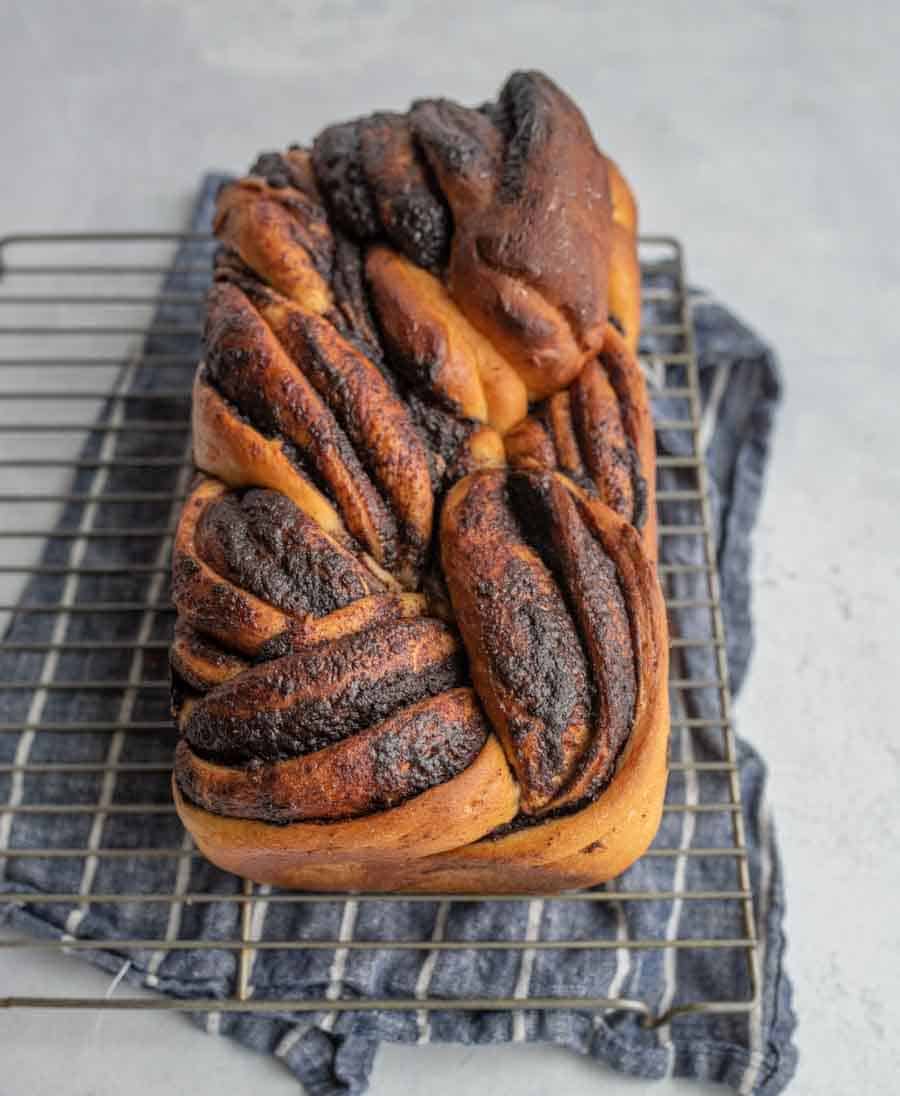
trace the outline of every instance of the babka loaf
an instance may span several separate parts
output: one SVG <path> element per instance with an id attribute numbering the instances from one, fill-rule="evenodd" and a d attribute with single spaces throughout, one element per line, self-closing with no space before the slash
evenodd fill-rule
<path id="1" fill-rule="evenodd" d="M 655 564 L 654 440 L 647 395 L 635 357 L 640 315 L 635 202 L 618 168 L 597 149 L 581 112 L 541 73 L 516 73 L 492 102 L 473 110 L 445 100 L 418 100 L 406 114 L 381 113 L 324 130 L 310 146 L 260 156 L 248 176 L 221 189 L 214 227 L 220 243 L 193 403 L 194 457 L 198 470 L 175 535 L 173 592 L 178 618 L 172 651 L 173 707 L 179 730 L 173 786 L 178 811 L 202 851 L 216 864 L 259 882 L 307 889 L 472 892 L 551 891 L 601 882 L 624 870 L 651 843 L 663 809 L 668 729 L 666 624 Z"/>

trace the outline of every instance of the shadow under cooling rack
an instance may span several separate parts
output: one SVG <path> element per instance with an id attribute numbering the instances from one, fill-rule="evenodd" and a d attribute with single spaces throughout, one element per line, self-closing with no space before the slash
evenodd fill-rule
<path id="1" fill-rule="evenodd" d="M 165 987 L 164 964 L 179 953 L 234 956 L 227 992 L 148 998 L 49 998 L 40 994 L 1 999 L 2 1005 L 283 1012 L 569 1009 L 635 1011 L 657 1024 L 683 1012 L 749 1012 L 758 993 L 751 889 L 742 817 L 703 445 L 700 393 L 680 248 L 669 238 L 647 238 L 641 244 L 645 324 L 642 363 L 659 408 L 659 495 L 662 579 L 672 623 L 672 761 L 663 827 L 645 862 L 665 862 L 666 887 L 623 884 L 559 896 L 481 895 L 478 900 L 512 911 L 506 921 L 522 930 L 476 939 L 452 938 L 453 907 L 473 898 L 282 893 L 243 882 L 207 865 L 180 826 L 168 792 L 173 739 L 168 710 L 167 650 L 174 616 L 168 596 L 168 561 L 173 527 L 190 478 L 189 408 L 213 244 L 206 235 L 178 233 L 23 234 L 0 239 L 0 618 L 7 638 L 0 651 L 4 719 L 0 724 L 0 879 L 7 880 L 1 901 L 29 910 L 56 934 L 0 939 L 0 948 L 103 952 L 133 960 L 144 972 L 143 985 Z M 542 953 L 577 955 L 585 968 L 644 953 L 673 956 L 703 950 L 741 967 L 747 993 L 735 1000 L 652 1000 L 623 996 L 615 979 L 605 978 L 606 991 L 565 997 L 532 996 L 529 974 Z M 519 956 L 514 989 L 497 997 L 438 995 L 429 977 L 437 955 L 453 952 L 506 951 Z M 350 996 L 342 988 L 352 954 L 389 950 L 429 956 L 401 996 Z M 257 981 L 257 957 L 272 952 L 325 953 L 325 988 L 297 997 Z M 580 903 L 611 914 L 592 937 L 568 939 L 543 938 L 534 926 L 553 904 Z M 266 936 L 262 923 L 286 909 L 298 915 L 322 903 L 334 908 L 334 933 L 320 938 Z M 666 932 L 633 935 L 626 911 L 655 905 L 670 912 L 710 908 L 709 931 L 681 936 L 684 917 L 665 916 Z M 432 929 L 421 938 L 366 935 L 365 923 L 391 926 L 390 908 L 432 903 Z M 384 918 L 364 918 L 372 903 L 387 911 Z M 201 913 L 224 911 L 215 923 Z"/>

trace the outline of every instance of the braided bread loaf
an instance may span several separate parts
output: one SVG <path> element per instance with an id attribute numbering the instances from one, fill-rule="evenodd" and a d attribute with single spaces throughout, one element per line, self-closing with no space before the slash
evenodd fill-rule
<path id="1" fill-rule="evenodd" d="M 665 781 L 668 726 L 666 621 L 655 569 L 654 441 L 646 391 L 634 354 L 640 324 L 635 205 L 622 175 L 596 148 L 581 112 L 546 76 L 521 72 L 508 79 L 496 102 L 471 110 L 443 100 L 419 100 L 407 114 L 379 114 L 324 130 L 311 147 L 261 156 L 248 176 L 222 190 L 214 229 L 221 240 L 193 406 L 195 480 L 177 529 L 172 580 L 178 619 L 172 653 L 174 709 L 180 731 L 173 786 L 178 811 L 203 852 L 217 864 L 257 881 L 302 888 L 472 892 L 558 889 L 597 883 L 622 871 L 648 846 L 659 824 Z"/>

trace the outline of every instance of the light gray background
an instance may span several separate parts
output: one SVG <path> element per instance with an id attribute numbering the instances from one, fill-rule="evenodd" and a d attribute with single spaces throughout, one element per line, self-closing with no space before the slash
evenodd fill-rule
<path id="1" fill-rule="evenodd" d="M 801 1064 L 794 1092 L 814 1094 L 895 1092 L 900 1062 L 900 966 L 897 942 L 900 836 L 896 704 L 888 691 L 898 680 L 900 446 L 900 246 L 897 74 L 900 19 L 896 3 L 689 3 L 415 3 L 82 2 L 6 1 L 0 50 L 3 180 L 0 190 L 0 230 L 181 227 L 195 181 L 205 168 L 245 168 L 257 150 L 308 137 L 326 122 L 436 92 L 478 102 L 491 94 L 511 67 L 541 66 L 563 84 L 584 108 L 601 143 L 620 161 L 638 191 L 646 230 L 677 233 L 686 245 L 692 280 L 711 287 L 775 343 L 784 362 L 787 396 L 756 551 L 758 650 L 738 712 L 740 729 L 766 753 L 789 883 L 789 963 L 796 982 Z M 283 1068 L 198 1032 L 179 1016 L 0 1013 L 1 1093 L 233 1095 L 297 1091 Z M 643 1088 L 562 1052 L 536 1048 L 405 1050 L 388 1046 L 378 1057 L 373 1094 L 485 1092 L 534 1096 L 552 1091 L 633 1093 Z M 94 992 L 102 977 L 70 960 L 0 955 L 0 992 Z M 663 1096 L 700 1090 L 666 1082 L 652 1090 Z"/>

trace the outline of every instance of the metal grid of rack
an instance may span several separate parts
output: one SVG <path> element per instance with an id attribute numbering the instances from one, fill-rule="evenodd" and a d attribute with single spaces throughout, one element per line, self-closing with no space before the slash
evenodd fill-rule
<path id="1" fill-rule="evenodd" d="M 0 947 L 160 954 L 181 949 L 232 951 L 236 957 L 233 993 L 225 999 L 149 997 L 48 998 L 39 994 L 0 999 L 2 1005 L 294 1012 L 376 1009 L 622 1009 L 642 1013 L 649 1024 L 692 1012 L 748 1012 L 758 995 L 751 887 L 743 827 L 703 440 L 700 389 L 680 247 L 668 237 L 642 240 L 645 308 L 651 313 L 642 360 L 650 382 L 672 415 L 657 421 L 658 433 L 680 438 L 677 452 L 660 455 L 660 535 L 700 550 L 659 565 L 671 616 L 690 611 L 701 630 L 672 635 L 672 781 L 690 782 L 694 794 L 667 803 L 668 818 L 728 817 L 731 840 L 717 846 L 694 844 L 665 826 L 648 856 L 673 860 L 672 888 L 663 891 L 604 888 L 554 897 L 553 902 L 712 903 L 734 909 L 740 930 L 727 936 L 542 940 L 532 938 L 469 940 L 365 940 L 339 933 L 332 939 L 260 940 L 254 911 L 283 903 L 343 902 L 341 895 L 280 893 L 236 880 L 230 889 L 190 890 L 191 865 L 200 855 L 176 825 L 169 845 L 140 845 L 142 821 L 175 813 L 166 793 L 173 738 L 167 713 L 166 655 L 173 614 L 168 598 L 168 555 L 173 525 L 190 476 L 188 407 L 208 262 L 178 267 L 184 292 L 161 288 L 178 244 L 207 237 L 181 233 L 109 233 L 17 236 L 0 239 L 0 505 L 7 516 L 0 529 L 0 622 L 12 625 L 2 652 L 23 657 L 24 674 L 0 683 L 0 693 L 22 695 L 21 718 L 0 724 L 0 875 L 32 862 L 66 861 L 65 884 L 55 891 L 7 893 L 2 900 L 35 909 L 64 909 L 62 936 L 0 938 Z M 744 999 L 683 1001 L 655 1010 L 645 1001 L 616 996 L 534 997 L 525 992 L 511 997 L 344 997 L 334 981 L 326 994 L 297 1001 L 260 991 L 253 984 L 254 955 L 270 948 L 330 951 L 338 956 L 365 949 L 506 950 L 532 955 L 543 949 L 676 953 L 698 948 L 728 951 L 746 964 L 750 992 Z M 155 904 L 169 910 L 220 902 L 235 904 L 239 932 L 231 939 L 183 937 L 164 931 L 150 938 L 87 935 L 87 910 Z M 161 859 L 177 865 L 173 886 L 142 894 L 103 890 L 104 864 L 127 858 Z M 60 843 L 23 846 L 17 838 L 16 821 L 28 815 L 65 815 Z M 715 859 L 721 866 L 716 889 L 696 889 L 685 864 Z M 353 901 L 453 903 L 452 896 L 360 896 Z M 690 699 L 701 691 L 715 698 L 715 712 L 698 717 Z M 66 747 L 88 737 L 107 745 L 86 755 Z M 537 896 L 483 895 L 481 901 L 530 902 Z M 159 307 L 183 309 L 175 323 Z"/>

